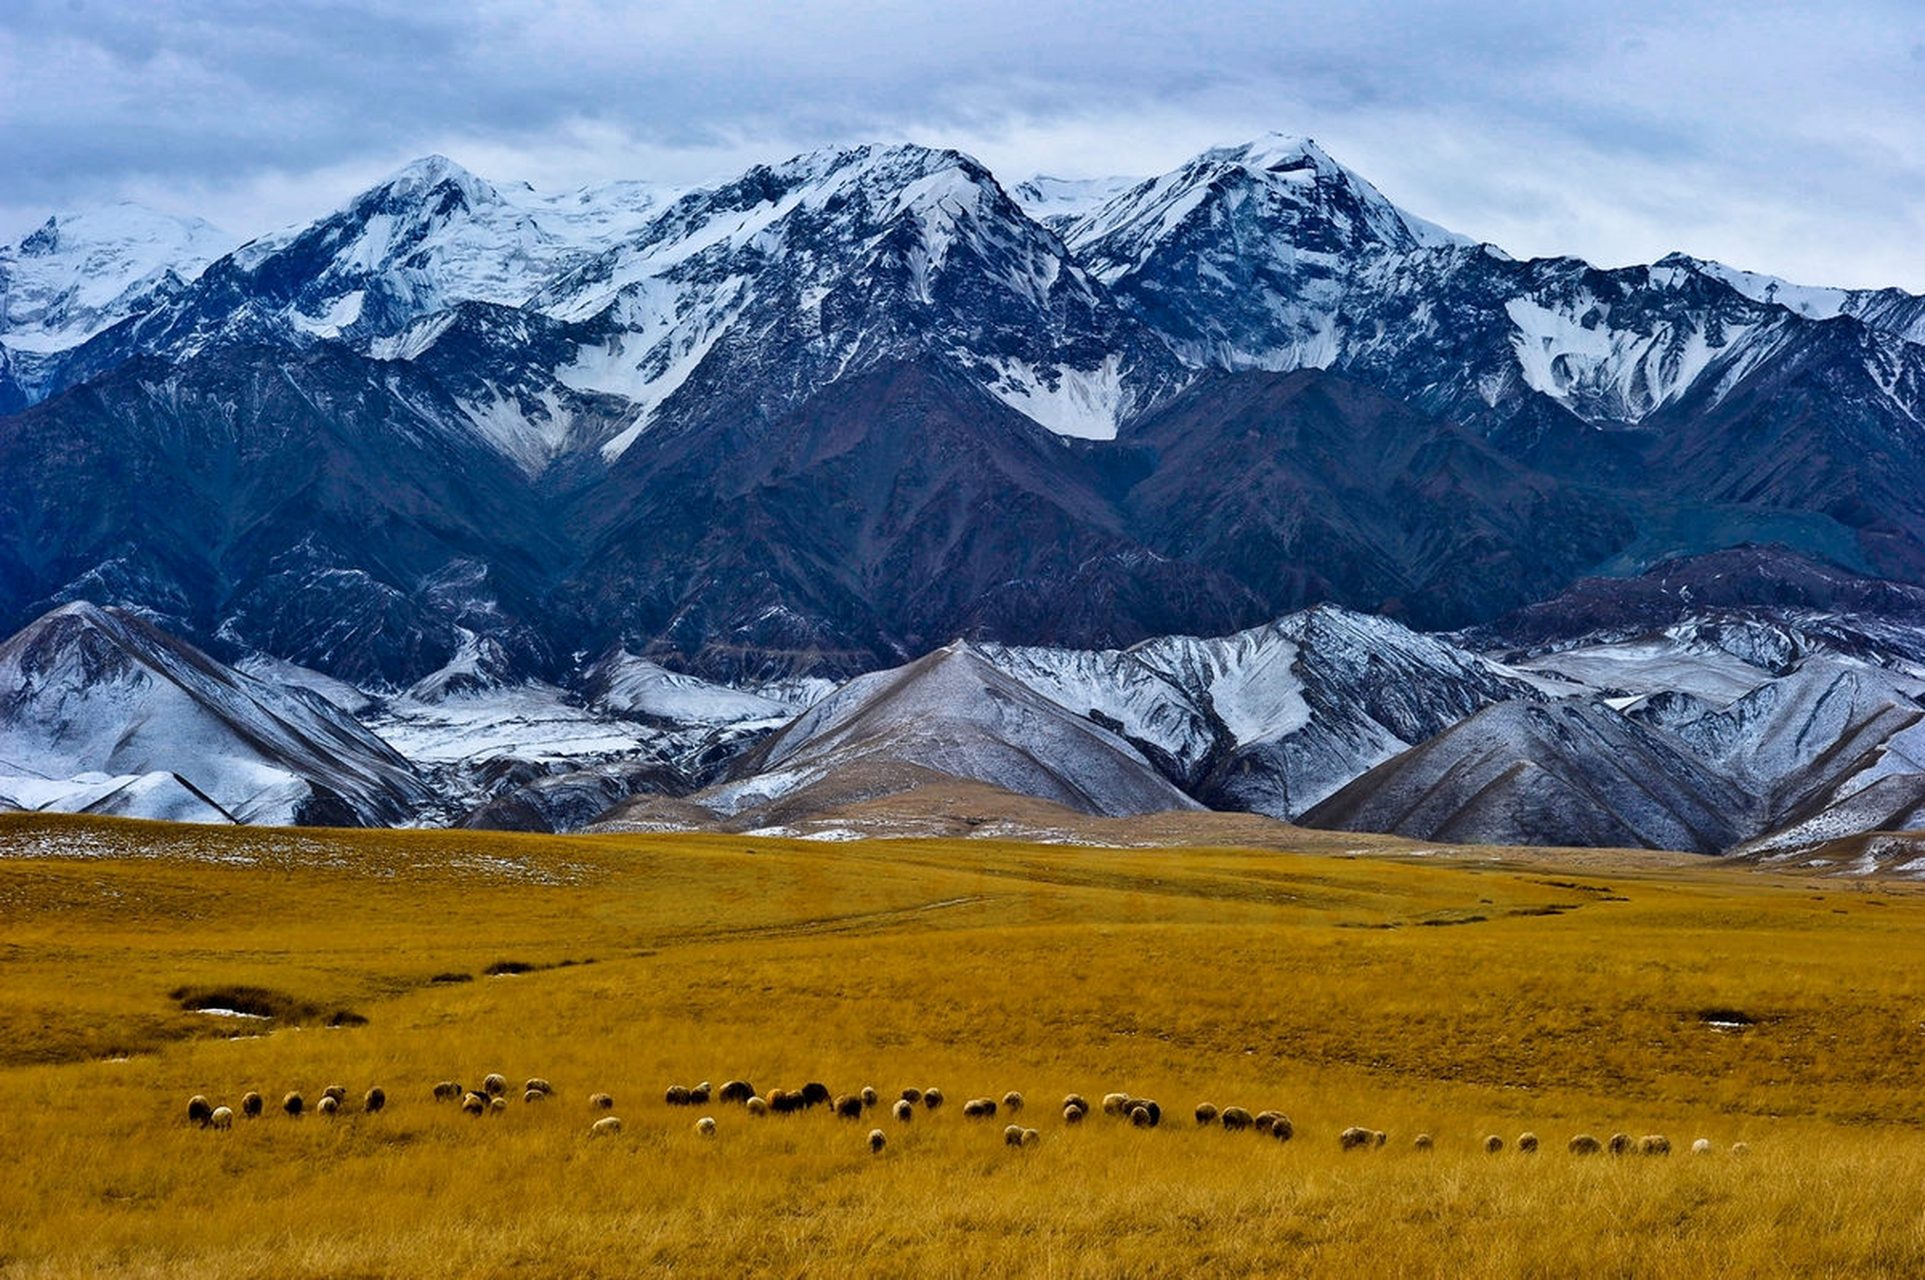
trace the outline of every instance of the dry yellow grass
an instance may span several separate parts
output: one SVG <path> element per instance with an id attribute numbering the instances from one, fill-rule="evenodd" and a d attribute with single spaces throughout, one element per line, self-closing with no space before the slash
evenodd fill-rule
<path id="1" fill-rule="evenodd" d="M 1469 1275 L 1925 1274 L 1925 897 L 1905 886 L 1788 879 L 1700 863 L 1612 867 L 1204 849 L 1129 851 L 968 842 L 789 843 L 716 836 L 547 838 L 456 832 L 313 833 L 199 830 L 11 816 L 0 830 L 0 1272 L 9 1275 L 1280 1275 L 1330 1273 Z M 821 1078 L 838 1090 L 941 1085 L 950 1103 L 909 1123 L 666 1108 L 664 1086 L 739 1075 L 766 1089 Z M 240 1121 L 225 1134 L 187 1125 L 185 1100 L 323 1088 L 387 1088 L 383 1114 Z M 433 1082 L 494 1071 L 553 1080 L 557 1098 L 477 1121 L 429 1098 Z M 303 1025 L 236 1040 L 237 1023 L 181 1010 L 170 992 L 275 991 Z M 1054 1100 L 1117 1089 L 1160 1099 L 1166 1124 L 1142 1133 L 1099 1117 L 1067 1129 Z M 1195 1129 L 1188 1112 L 1201 1100 L 1289 1112 L 1294 1142 Z M 965 1121 L 963 1098 L 1022 1089 L 1040 1146 L 1008 1150 L 995 1123 Z M 1668 1133 L 1670 1160 L 1569 1157 L 1568 1136 Z M 1538 1156 L 1481 1154 L 1482 1136 L 1531 1129 L 1546 1140 Z M 589 1093 L 614 1093 L 623 1134 L 590 1141 Z M 1353 1122 L 1389 1131 L 1384 1150 L 1343 1155 L 1334 1135 Z M 1725 1008 L 1758 1020 L 1743 1032 L 1717 1031 L 1700 1014 Z M 513 978 L 479 976 L 502 960 L 546 967 Z M 891 1140 L 872 1158 L 863 1139 L 874 1125 Z M 1409 1149 L 1417 1131 L 1436 1134 L 1434 1155 Z M 1701 1135 L 1720 1148 L 1711 1159 L 1685 1151 Z M 327 1029 L 338 1010 L 367 1024 Z"/>

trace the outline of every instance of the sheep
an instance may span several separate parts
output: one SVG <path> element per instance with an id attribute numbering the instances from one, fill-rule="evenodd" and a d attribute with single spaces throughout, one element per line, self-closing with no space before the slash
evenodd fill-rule
<path id="1" fill-rule="evenodd" d="M 940 1088 L 927 1088 L 922 1091 L 922 1102 L 926 1109 L 933 1111 L 940 1108 L 944 1102 L 944 1096 Z"/>
<path id="2" fill-rule="evenodd" d="M 872 1086 L 864 1086 L 859 1092 L 859 1097 L 864 1108 L 871 1109 L 879 1104 L 880 1096 L 877 1090 Z"/>
<path id="3" fill-rule="evenodd" d="M 1019 1148 L 1024 1142 L 1024 1130 L 1022 1126 L 1015 1124 L 1009 1124 L 1002 1133 L 1006 1145 Z"/>
<path id="4" fill-rule="evenodd" d="M 1040 1140 L 1040 1132 L 1033 1128 L 1025 1128 L 1022 1132 L 1022 1145 L 1026 1147 L 1037 1145 Z"/>
<path id="5" fill-rule="evenodd" d="M 543 1091 L 536 1089 L 529 1089 L 524 1091 L 523 1098 L 525 1104 L 533 1104 L 545 1102 L 549 1095 Z"/>
<path id="6" fill-rule="evenodd" d="M 1571 1138 L 1567 1146 L 1568 1151 L 1573 1155 L 1582 1156 L 1588 1156 L 1600 1154 L 1604 1148 L 1603 1144 L 1594 1136 L 1587 1134 L 1580 1134 Z"/>
<path id="7" fill-rule="evenodd" d="M 1632 1149 L 1633 1141 L 1629 1134 L 1621 1132 L 1613 1134 L 1608 1143 L 1608 1150 L 1612 1156 L 1621 1156 L 1626 1154 Z"/>
<path id="8" fill-rule="evenodd" d="M 894 1105 L 892 1109 L 893 1116 L 898 1122 L 907 1123 L 913 1118 L 915 1110 L 914 1105 L 907 1100 L 899 1099 Z"/>
<path id="9" fill-rule="evenodd" d="M 712 1089 L 710 1081 L 703 1081 L 688 1091 L 689 1105 L 707 1105 L 711 1098 Z"/>
<path id="10" fill-rule="evenodd" d="M 1087 1106 L 1075 1102 L 1065 1103 L 1062 1112 L 1063 1121 L 1067 1124 L 1076 1125 L 1081 1123 L 1087 1115 Z"/>
<path id="11" fill-rule="evenodd" d="M 385 1107 L 386 1099 L 385 1090 L 379 1086 L 372 1086 L 364 1096 L 364 1111 L 370 1114 L 378 1113 Z"/>
<path id="12" fill-rule="evenodd" d="M 296 1090 L 285 1095 L 282 1104 L 283 1111 L 291 1117 L 298 1117 L 303 1113 L 305 1106 L 303 1096 Z"/>
<path id="13" fill-rule="evenodd" d="M 1154 1127 L 1155 1121 L 1146 1106 L 1138 1105 L 1131 1108 L 1129 1112 L 1129 1118 L 1132 1125 L 1138 1128 L 1147 1128 Z"/>
<path id="14" fill-rule="evenodd" d="M 705 1116 L 696 1121 L 695 1130 L 701 1137 L 713 1137 L 716 1132 L 716 1122 L 713 1117 Z"/>
<path id="15" fill-rule="evenodd" d="M 488 1105 L 490 1114 L 496 1116 L 504 1115 L 508 1106 L 506 1097 L 495 1097 L 490 1100 Z"/>
<path id="16" fill-rule="evenodd" d="M 436 1084 L 433 1089 L 433 1095 L 436 1101 L 454 1101 L 458 1102 L 464 1097 L 466 1092 L 459 1083 L 449 1080 L 445 1080 Z"/>
<path id="17" fill-rule="evenodd" d="M 966 1118 L 987 1118 L 994 1117 L 997 1111 L 997 1104 L 993 1099 L 985 1098 L 974 1098 L 966 1101 L 963 1106 L 963 1113 Z"/>
<path id="18" fill-rule="evenodd" d="M 1275 1125 L 1279 1119 L 1283 1118 L 1280 1112 L 1267 1109 L 1255 1114 L 1252 1123 L 1259 1133 L 1266 1134 L 1272 1133 Z"/>
<path id="19" fill-rule="evenodd" d="M 338 1106 L 345 1103 L 348 1091 L 344 1085 L 333 1084 L 324 1088 L 322 1095 L 323 1099 L 332 1098 Z"/>
<path id="20" fill-rule="evenodd" d="M 1003 1096 L 1002 1103 L 1003 1108 L 1012 1113 L 1021 1112 L 1025 1101 L 1022 1093 L 1015 1091 L 1009 1091 Z"/>
<path id="21" fill-rule="evenodd" d="M 1637 1139 L 1637 1150 L 1639 1154 L 1649 1156 L 1668 1156 L 1671 1152 L 1671 1143 L 1666 1135 L 1647 1135 Z"/>
<path id="22" fill-rule="evenodd" d="M 599 1110 L 608 1111 L 613 1110 L 614 1100 L 611 1095 L 605 1092 L 599 1092 L 590 1095 L 588 1101 L 590 1108 Z"/>
<path id="23" fill-rule="evenodd" d="M 591 1137 L 604 1137 L 619 1134 L 622 1130 L 622 1121 L 617 1117 L 610 1115 L 598 1119 L 590 1124 L 589 1133 Z"/>
<path id="24" fill-rule="evenodd" d="M 554 1092 L 552 1084 L 546 1078 L 534 1077 L 526 1080 L 524 1087 L 524 1096 L 529 1093 L 539 1093 L 543 1095 L 550 1095 Z"/>
<path id="25" fill-rule="evenodd" d="M 800 1092 L 802 1106 L 809 1108 L 830 1103 L 833 1095 L 826 1084 L 813 1081 L 804 1084 Z"/>
<path id="26" fill-rule="evenodd" d="M 1483 1144 L 1486 1154 L 1496 1154 L 1502 1151 L 1504 1147 L 1504 1141 L 1501 1136 L 1493 1134 L 1486 1137 Z"/>
<path id="27" fill-rule="evenodd" d="M 1075 1093 L 1069 1093 L 1063 1100 L 1062 1105 L 1066 1108 L 1073 1106 L 1085 1112 L 1089 1111 L 1089 1103 L 1082 1095 Z"/>
<path id="28" fill-rule="evenodd" d="M 231 1128 L 233 1117 L 233 1111 L 225 1106 L 212 1109 L 208 1121 L 208 1126 L 214 1129 L 223 1130 Z"/>
<path id="29" fill-rule="evenodd" d="M 899 1095 L 900 1100 L 905 1101 L 913 1105 L 922 1101 L 923 1092 L 920 1088 L 909 1087 L 902 1090 Z"/>
<path id="30" fill-rule="evenodd" d="M 462 1111 L 466 1114 L 477 1116 L 483 1115 L 488 1109 L 488 1100 L 481 1093 L 469 1092 L 464 1096 L 461 1106 Z"/>
<path id="31" fill-rule="evenodd" d="M 1129 1095 L 1122 1093 L 1110 1093 L 1105 1095 L 1102 1101 L 1102 1109 L 1106 1115 L 1117 1116 L 1127 1116 L 1129 1111 L 1128 1105 Z"/>
<path id="32" fill-rule="evenodd" d="M 1290 1141 L 1294 1135 L 1294 1127 L 1289 1117 L 1278 1113 L 1271 1123 L 1269 1132 L 1271 1137 L 1280 1142 Z"/>
<path id="33" fill-rule="evenodd" d="M 1160 1106 L 1155 1100 L 1140 1098 L 1130 1098 L 1127 1105 L 1134 1123 L 1134 1111 L 1139 1108 L 1145 1110 L 1148 1115 L 1147 1127 L 1155 1127 L 1160 1124 L 1161 1114 Z"/>
<path id="34" fill-rule="evenodd" d="M 249 1118 L 258 1118 L 263 1112 L 264 1102 L 262 1095 L 255 1091 L 250 1091 L 243 1095 L 242 1104 L 242 1114 Z"/>
<path id="35" fill-rule="evenodd" d="M 767 1100 L 758 1095 L 753 1095 L 744 1102 L 744 1108 L 749 1115 L 757 1117 L 766 1116 L 770 1110 L 770 1105 Z"/>
<path id="36" fill-rule="evenodd" d="M 691 1104 L 691 1092 L 686 1086 L 678 1085 L 672 1085 L 665 1092 L 665 1104 L 671 1106 L 686 1106 Z"/>
<path id="37" fill-rule="evenodd" d="M 187 1117 L 189 1122 L 204 1127 L 209 1123 L 213 1109 L 212 1105 L 203 1095 L 195 1095 L 189 1099 L 187 1106 Z"/>
<path id="38" fill-rule="evenodd" d="M 498 1073 L 491 1073 L 484 1077 L 482 1092 L 491 1097 L 501 1096 L 506 1092 L 507 1084 L 506 1077 Z"/>
<path id="39" fill-rule="evenodd" d="M 1208 1126 L 1217 1120 L 1219 1113 L 1217 1108 L 1209 1102 L 1198 1103 L 1194 1110 L 1194 1116 L 1196 1123 L 1200 1126 Z"/>
<path id="40" fill-rule="evenodd" d="M 868 1136 L 868 1146 L 873 1154 L 878 1154 L 886 1147 L 887 1139 L 883 1129 L 872 1129 Z M 911 1105 L 903 1101 L 899 1100 L 899 1105 Z"/>
<path id="41" fill-rule="evenodd" d="M 1749 1144 L 1743 1141 L 1738 1141 L 1733 1144 L 1731 1148 L 1731 1155 L 1735 1157 L 1742 1158 L 1749 1155 L 1750 1151 Z"/>
<path id="42" fill-rule="evenodd" d="M 1431 1153 L 1434 1148 L 1434 1138 L 1428 1133 L 1420 1132 L 1413 1139 L 1413 1149 L 1422 1153 Z"/>
<path id="43" fill-rule="evenodd" d="M 718 1093 L 718 1099 L 724 1103 L 745 1103 L 756 1094 L 754 1087 L 745 1080 L 736 1079 L 725 1082 Z"/>
<path id="44" fill-rule="evenodd" d="M 1231 1106 L 1223 1109 L 1219 1118 L 1222 1127 L 1228 1131 L 1236 1132 L 1251 1128 L 1255 1123 L 1254 1118 L 1248 1110 L 1239 1106 Z"/>
<path id="45" fill-rule="evenodd" d="M 1517 1150 L 1524 1154 L 1535 1154 L 1539 1147 L 1539 1138 L 1532 1132 L 1525 1132 L 1519 1136 L 1517 1143 Z"/>
<path id="46" fill-rule="evenodd" d="M 800 1092 L 778 1089 L 772 1090 L 768 1098 L 770 1112 L 778 1114 L 790 1114 L 802 1109 L 804 1105 Z"/>
<path id="47" fill-rule="evenodd" d="M 838 1117 L 846 1119 L 860 1119 L 864 1111 L 863 1100 L 859 1094 L 846 1094 L 835 1098 L 833 1110 Z"/>
<path id="48" fill-rule="evenodd" d="M 1350 1126 L 1341 1131 L 1339 1135 L 1340 1148 L 1346 1151 L 1381 1145 L 1378 1139 L 1378 1131 L 1358 1126 Z"/>
<path id="49" fill-rule="evenodd" d="M 1709 1139 L 1701 1138 L 1694 1141 L 1691 1147 L 1692 1155 L 1707 1156 L 1713 1153 L 1713 1146 Z"/>
<path id="50" fill-rule="evenodd" d="M 317 1105 L 318 1112 L 325 1116 L 334 1116 L 339 1112 L 340 1106 L 339 1100 L 331 1095 L 324 1094 Z"/>

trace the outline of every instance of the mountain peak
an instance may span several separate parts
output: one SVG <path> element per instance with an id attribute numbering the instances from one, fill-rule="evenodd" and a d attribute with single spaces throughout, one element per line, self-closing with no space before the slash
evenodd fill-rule
<path id="1" fill-rule="evenodd" d="M 1311 138 L 1277 132 L 1270 132 L 1242 144 L 1208 149 L 1196 161 L 1235 165 L 1271 173 L 1291 173 L 1308 171 L 1336 175 L 1349 173 Z"/>

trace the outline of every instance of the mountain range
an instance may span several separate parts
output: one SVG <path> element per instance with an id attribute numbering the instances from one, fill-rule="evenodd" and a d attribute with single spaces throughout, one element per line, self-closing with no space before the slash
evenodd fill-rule
<path id="1" fill-rule="evenodd" d="M 1902 817 L 1925 612 L 1925 299 L 1900 291 L 1808 288 L 1684 255 L 1608 270 L 1571 258 L 1518 259 L 1409 214 L 1310 140 L 1277 136 L 1208 151 L 1155 178 L 1003 182 L 966 154 L 916 146 L 833 148 L 688 189 L 625 181 L 552 196 L 483 180 L 441 156 L 419 160 L 313 222 L 236 246 L 210 225 L 124 206 L 54 217 L 0 253 L 0 626 L 13 633 L 0 687 L 14 803 L 84 805 L 63 779 L 137 780 L 169 813 L 279 821 L 464 821 L 575 826 L 639 795 L 688 821 L 738 824 L 934 769 L 1101 814 L 1201 805 L 1436 839 L 1627 840 L 1717 850 L 1793 828 L 1837 834 L 1843 811 Z M 44 726 L 120 722 L 128 684 L 189 701 L 286 777 L 247 792 L 138 752 L 56 752 Z M 298 726 L 305 748 L 262 733 L 262 716 Z"/>

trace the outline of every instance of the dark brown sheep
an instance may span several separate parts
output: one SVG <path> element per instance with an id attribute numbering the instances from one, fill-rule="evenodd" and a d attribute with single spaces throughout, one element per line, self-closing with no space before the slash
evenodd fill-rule
<path id="1" fill-rule="evenodd" d="M 860 1119 L 865 1109 L 860 1094 L 847 1094 L 834 1099 L 834 1111 L 837 1116 L 846 1119 Z"/>
<path id="2" fill-rule="evenodd" d="M 1024 1130 L 1021 1125 L 1011 1124 L 1005 1127 L 1003 1134 L 1005 1144 L 1014 1147 L 1024 1146 Z"/>
<path id="3" fill-rule="evenodd" d="M 1589 1156 L 1599 1154 L 1603 1151 L 1604 1145 L 1594 1136 L 1587 1134 L 1580 1134 L 1571 1138 L 1567 1145 L 1567 1149 L 1571 1154 L 1581 1156 Z"/>
<path id="4" fill-rule="evenodd" d="M 491 1073 L 484 1077 L 482 1092 L 491 1097 L 501 1096 L 506 1093 L 507 1083 L 506 1077 L 498 1073 Z"/>
<path id="5" fill-rule="evenodd" d="M 873 1108 L 879 1104 L 880 1096 L 877 1090 L 872 1086 L 864 1086 L 858 1093 L 864 1108 Z"/>
<path id="6" fill-rule="evenodd" d="M 1090 1109 L 1089 1103 L 1082 1095 L 1075 1093 L 1069 1093 L 1063 1100 L 1063 1107 L 1074 1106 L 1086 1112 Z"/>
<path id="7" fill-rule="evenodd" d="M 1671 1144 L 1667 1136 L 1661 1135 L 1647 1135 L 1637 1139 L 1637 1150 L 1639 1154 L 1649 1156 L 1667 1156 L 1671 1154 Z"/>
<path id="8" fill-rule="evenodd" d="M 462 1103 L 462 1111 L 473 1116 L 481 1116 L 489 1110 L 489 1101 L 484 1095 L 474 1092 L 469 1092 L 464 1097 Z"/>
<path id="9" fill-rule="evenodd" d="M 1484 1142 L 1484 1149 L 1487 1154 L 1495 1154 L 1501 1152 L 1504 1147 L 1504 1140 L 1498 1135 L 1488 1135 Z"/>
<path id="10" fill-rule="evenodd" d="M 666 1105 L 677 1107 L 691 1105 L 691 1091 L 684 1085 L 671 1085 L 665 1091 L 665 1101 Z"/>
<path id="11" fill-rule="evenodd" d="M 1532 1132 L 1525 1132 L 1519 1136 L 1517 1143 L 1517 1150 L 1524 1154 L 1535 1154 L 1539 1148 L 1539 1140 L 1536 1134 Z"/>
<path id="12" fill-rule="evenodd" d="M 1630 1152 L 1633 1146 L 1633 1139 L 1627 1133 L 1619 1132 L 1613 1134 L 1608 1143 L 1608 1151 L 1614 1156 L 1621 1156 Z"/>
<path id="13" fill-rule="evenodd" d="M 912 1119 L 915 1113 L 915 1105 L 906 1099 L 899 1099 L 893 1106 L 892 1111 L 894 1118 L 899 1122 L 907 1123 Z"/>
<path id="14" fill-rule="evenodd" d="M 1062 1110 L 1063 1119 L 1066 1124 L 1075 1125 L 1080 1124 L 1087 1115 L 1087 1107 L 1077 1102 L 1072 1101 L 1065 1104 Z"/>
<path id="15" fill-rule="evenodd" d="M 1160 1124 L 1161 1116 L 1161 1109 L 1159 1104 L 1153 1099 L 1131 1097 L 1127 1104 L 1134 1123 L 1134 1112 L 1139 1108 L 1147 1112 L 1148 1116 L 1147 1127 L 1155 1127 Z"/>
<path id="16" fill-rule="evenodd" d="M 1359 1126 L 1350 1126 L 1341 1131 L 1339 1135 L 1340 1149 L 1347 1151 L 1373 1147 L 1382 1145 L 1378 1131 Z"/>
<path id="17" fill-rule="evenodd" d="M 1150 1128 L 1155 1126 L 1156 1122 L 1155 1118 L 1146 1106 L 1139 1104 L 1132 1107 L 1129 1112 L 1130 1123 L 1136 1128 Z"/>
<path id="18" fill-rule="evenodd" d="M 552 1084 L 544 1078 L 534 1077 L 526 1080 L 524 1086 L 524 1094 L 535 1092 L 550 1096 L 554 1092 Z"/>
<path id="19" fill-rule="evenodd" d="M 303 1113 L 305 1106 L 304 1097 L 296 1090 L 285 1095 L 283 1100 L 282 1107 L 285 1113 L 292 1117 L 298 1117 Z"/>
<path id="20" fill-rule="evenodd" d="M 803 1107 L 812 1107 L 829 1104 L 833 1096 L 827 1085 L 817 1081 L 805 1083 L 800 1092 Z"/>
<path id="21" fill-rule="evenodd" d="M 880 1129 L 872 1129 L 868 1136 L 868 1144 L 872 1154 L 880 1154 L 887 1144 L 886 1134 Z"/>
<path id="22" fill-rule="evenodd" d="M 970 1118 L 993 1118 L 997 1112 L 997 1104 L 993 1098 L 974 1098 L 966 1101 L 963 1106 L 963 1115 Z"/>
<path id="23" fill-rule="evenodd" d="M 1016 1091 L 1009 1091 L 1002 1097 L 1002 1107 L 1011 1113 L 1020 1112 L 1024 1106 L 1025 1100 L 1022 1094 Z"/>
<path id="24" fill-rule="evenodd" d="M 1248 1110 L 1238 1105 L 1224 1108 L 1219 1118 L 1223 1128 L 1229 1131 L 1240 1131 L 1251 1128 L 1254 1124 L 1254 1118 Z"/>
<path id="25" fill-rule="evenodd" d="M 746 1103 L 750 1097 L 756 1096 L 756 1091 L 749 1082 L 737 1079 L 725 1082 L 717 1096 L 722 1103 Z"/>
<path id="26" fill-rule="evenodd" d="M 364 1096 L 364 1110 L 370 1114 L 379 1112 L 385 1107 L 386 1099 L 385 1090 L 379 1086 L 374 1086 L 369 1089 Z"/>
<path id="27" fill-rule="evenodd" d="M 938 1088 L 927 1088 L 922 1091 L 922 1102 L 926 1109 L 933 1111 L 940 1108 L 945 1100 L 942 1091 Z"/>
<path id="28" fill-rule="evenodd" d="M 263 1113 L 264 1103 L 262 1095 L 254 1091 L 249 1091 L 243 1096 L 241 1108 L 243 1115 L 249 1118 L 258 1118 Z"/>
<path id="29" fill-rule="evenodd" d="M 345 1103 L 348 1093 L 347 1089 L 344 1085 L 334 1084 L 326 1087 L 322 1092 L 322 1098 L 333 1098 L 337 1106 Z"/>
<path id="30" fill-rule="evenodd" d="M 204 1127 L 209 1123 L 213 1110 L 212 1104 L 203 1095 L 195 1095 L 188 1100 L 187 1109 L 187 1117 L 189 1122 Z"/>
<path id="31" fill-rule="evenodd" d="M 908 1102 L 913 1105 L 922 1101 L 923 1091 L 913 1086 L 902 1090 L 899 1096 L 900 1100 Z"/>
<path id="32" fill-rule="evenodd" d="M 1206 1126 L 1215 1122 L 1219 1116 L 1218 1107 L 1208 1102 L 1198 1103 L 1194 1110 L 1194 1116 L 1196 1123 L 1200 1126 Z"/>
<path id="33" fill-rule="evenodd" d="M 437 1101 L 454 1101 L 459 1102 L 464 1096 L 466 1092 L 459 1083 L 452 1081 L 441 1081 L 434 1086 L 433 1095 Z"/>

